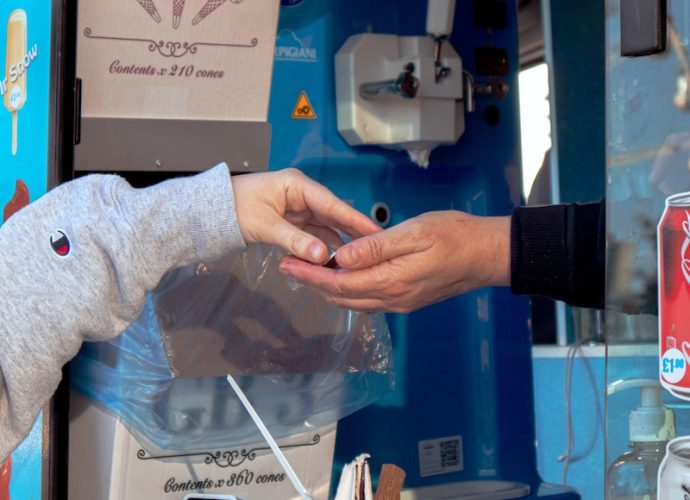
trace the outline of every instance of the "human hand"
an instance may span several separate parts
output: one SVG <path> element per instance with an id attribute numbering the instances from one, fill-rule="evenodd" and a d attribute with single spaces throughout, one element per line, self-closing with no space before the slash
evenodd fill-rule
<path id="1" fill-rule="evenodd" d="M 457 211 L 439 211 L 426 213 L 385 230 L 353 241 L 339 248 L 336 257 L 340 269 L 334 270 L 312 265 L 291 257 L 282 258 L 279 270 L 318 290 L 329 303 L 347 308 L 371 311 L 409 312 L 419 308 L 480 287 L 492 285 L 508 285 L 510 281 L 510 217 L 480 217 Z"/>
<path id="2" fill-rule="evenodd" d="M 318 264 L 325 262 L 328 257 L 328 248 L 338 248 L 343 243 L 334 229 L 338 229 L 354 239 L 381 230 L 378 226 L 365 216 L 337 197 L 325 187 L 309 178 L 298 170 L 290 168 L 279 171 L 247 174 L 232 177 L 234 196 L 242 237 L 249 243 L 263 242 L 278 245 L 300 259 Z"/>

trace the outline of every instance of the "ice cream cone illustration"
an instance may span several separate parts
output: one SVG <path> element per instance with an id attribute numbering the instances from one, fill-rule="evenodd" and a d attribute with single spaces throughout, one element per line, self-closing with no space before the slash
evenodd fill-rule
<path id="1" fill-rule="evenodd" d="M 192 21 L 192 26 L 197 24 L 223 4 L 224 4 L 226 0 L 208 0 L 199 11 Z M 233 3 L 238 4 L 244 0 L 229 0 Z"/>
<path id="2" fill-rule="evenodd" d="M 7 83 L 4 98 L 5 107 L 12 113 L 12 154 L 15 155 L 17 151 L 18 119 L 18 112 L 23 106 L 27 97 L 25 58 L 27 54 L 27 19 L 26 12 L 22 9 L 13 10 L 8 18 L 7 31 L 5 78 Z"/>
<path id="3" fill-rule="evenodd" d="M 179 25 L 184 7 L 185 0 L 173 0 L 173 28 L 176 29 L 180 26 Z"/>
<path id="4" fill-rule="evenodd" d="M 206 17 L 224 3 L 227 0 L 208 0 L 203 6 L 197 14 L 192 21 L 192 24 L 195 25 L 202 21 Z"/>
<path id="5" fill-rule="evenodd" d="M 160 23 L 161 19 L 160 15 L 153 0 L 136 0 L 145 10 L 149 15 L 155 22 Z"/>

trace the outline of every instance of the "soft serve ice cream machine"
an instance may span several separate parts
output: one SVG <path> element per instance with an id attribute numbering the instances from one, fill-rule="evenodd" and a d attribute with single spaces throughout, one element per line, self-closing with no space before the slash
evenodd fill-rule
<path id="1" fill-rule="evenodd" d="M 393 34 L 363 33 L 352 35 L 335 54 L 335 76 L 338 131 L 350 146 L 375 145 L 407 152 L 412 162 L 424 168 L 428 167 L 431 151 L 439 145 L 455 145 L 465 128 L 465 113 L 474 111 L 475 90 L 480 96 L 491 95 L 502 100 L 509 87 L 497 76 L 489 83 L 476 86 L 472 73 L 464 69 L 461 58 L 449 41 L 455 17 L 455 0 L 428 0 L 426 15 L 426 36 L 400 36 Z"/>
<path id="2" fill-rule="evenodd" d="M 431 210 L 458 209 L 481 215 L 504 215 L 519 201 L 517 95 L 507 89 L 514 87 L 518 68 L 516 5 L 508 0 L 350 0 L 232 0 L 199 18 L 205 2 L 176 2 L 169 12 L 153 1 L 124 4 L 94 0 L 81 3 L 77 67 L 83 68 L 81 140 L 75 151 L 75 170 L 119 170 L 132 177 L 153 172 L 158 178 L 185 170 L 185 165 L 206 167 L 228 155 L 233 171 L 298 167 L 386 227 Z M 382 463 L 393 463 L 406 470 L 405 498 L 500 498 L 535 497 L 578 498 L 568 490 L 541 483 L 536 467 L 530 347 L 526 302 L 504 289 L 483 289 L 404 315 L 387 315 L 392 338 L 396 387 L 373 404 L 345 418 L 322 435 L 318 468 L 304 467 L 299 474 L 323 474 L 324 462 L 336 481 L 343 466 L 364 452 L 368 453 L 375 482 Z M 108 499 L 126 498 L 114 482 L 139 458 L 133 448 L 123 451 L 95 450 L 108 455 L 93 478 L 109 477 Z M 95 420 L 86 419 L 89 403 L 80 399 L 70 432 L 81 440 L 80 452 L 69 452 L 84 467 L 95 460 L 84 456 L 91 433 L 99 433 Z M 203 377 L 178 386 L 203 414 L 201 387 L 215 384 Z M 213 495 L 213 484 L 199 477 L 171 482 Z M 152 481 L 164 476 L 177 458 L 169 456 L 146 476 Z M 277 26 L 261 25 L 272 36 L 256 35 L 256 21 L 277 13 Z M 258 72 L 271 89 L 266 93 L 244 80 Z M 111 97 L 122 92 L 124 83 L 137 91 L 121 103 Z M 183 486 L 172 486 L 164 498 L 184 498 Z M 201 63 L 190 60 L 192 45 L 207 56 Z M 118 20 L 119 10 L 127 8 L 137 21 Z M 110 426 L 104 429 L 109 436 L 127 431 Z M 101 487 L 81 493 L 92 500 Z M 268 42 L 270 67 L 263 64 Z M 231 17 L 237 23 L 232 31 L 226 27 Z M 330 498 L 323 489 L 315 497 Z M 129 436 L 123 443 L 135 447 Z"/>
<path id="3" fill-rule="evenodd" d="M 464 130 L 463 91 L 463 69 L 460 57 L 447 40 L 452 31 L 455 7 L 455 0 L 429 0 L 427 13 L 426 30 L 429 36 L 414 36 L 404 37 L 388 34 L 363 33 L 351 36 L 335 55 L 335 64 L 338 130 L 349 145 L 377 145 L 407 151 L 413 162 L 423 167 L 428 167 L 430 151 L 437 146 L 455 144 Z M 466 96 L 472 99 L 471 83 Z"/>

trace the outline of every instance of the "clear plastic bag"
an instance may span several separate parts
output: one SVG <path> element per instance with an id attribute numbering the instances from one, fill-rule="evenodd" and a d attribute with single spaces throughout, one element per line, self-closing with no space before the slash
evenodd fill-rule
<path id="1" fill-rule="evenodd" d="M 384 315 L 340 309 L 330 305 L 306 287 L 298 286 L 278 271 L 279 249 L 265 245 L 253 245 L 240 255 L 226 261 L 183 267 L 168 273 L 148 298 L 141 314 L 122 335 L 108 342 L 87 343 L 70 365 L 72 386 L 116 413 L 143 442 L 156 449 L 183 451 L 243 445 L 262 441 L 261 436 L 227 382 L 226 375 L 232 373 L 275 438 L 309 431 L 330 424 L 373 402 L 392 388 L 393 378 L 390 335 Z"/>

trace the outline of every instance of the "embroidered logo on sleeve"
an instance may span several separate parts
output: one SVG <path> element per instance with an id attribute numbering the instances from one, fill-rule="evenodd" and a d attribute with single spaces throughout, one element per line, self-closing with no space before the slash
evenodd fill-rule
<path id="1" fill-rule="evenodd" d="M 69 255 L 71 249 L 71 245 L 68 237 L 64 231 L 58 229 L 55 234 L 50 234 L 50 244 L 54 252 L 61 257 L 65 257 Z"/>

